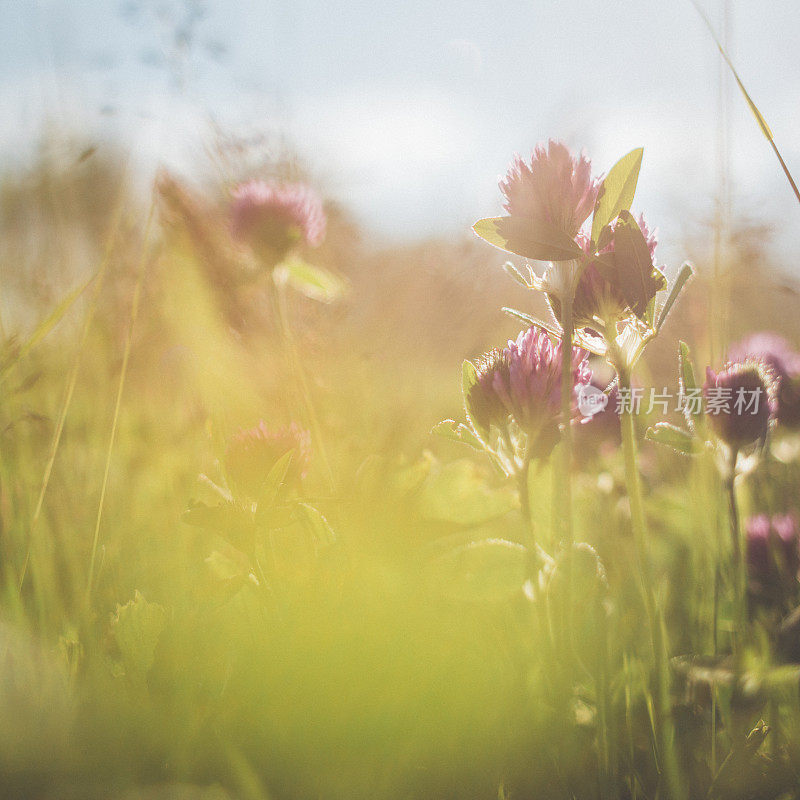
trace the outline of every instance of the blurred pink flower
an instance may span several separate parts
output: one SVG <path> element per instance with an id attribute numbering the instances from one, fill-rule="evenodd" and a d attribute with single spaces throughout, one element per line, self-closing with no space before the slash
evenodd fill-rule
<path id="1" fill-rule="evenodd" d="M 783 580 L 795 581 L 800 567 L 800 534 L 795 516 L 788 514 L 776 514 L 771 516 L 760 514 L 746 520 L 746 553 L 749 577 L 756 582 L 756 586 L 763 590 L 773 589 Z"/>
<path id="2" fill-rule="evenodd" d="M 234 490 L 249 498 L 257 498 L 272 467 L 288 452 L 293 451 L 292 460 L 286 478 L 287 484 L 296 484 L 305 476 L 310 459 L 311 447 L 310 433 L 293 421 L 288 427 L 271 429 L 262 421 L 253 429 L 243 429 L 234 435 L 229 444 L 225 456 L 226 472 Z"/>
<path id="3" fill-rule="evenodd" d="M 321 243 L 325 235 L 326 218 L 320 198 L 314 190 L 303 184 L 281 184 L 256 180 L 252 180 L 236 187 L 232 192 L 231 215 L 231 227 L 233 235 L 248 243 L 257 251 L 267 251 L 270 257 L 281 258 L 294 246 L 303 243 L 314 248 Z"/>
<path id="4" fill-rule="evenodd" d="M 546 147 L 540 144 L 535 148 L 529 164 L 517 154 L 504 180 L 499 184 L 506 201 L 503 206 L 511 216 L 523 219 L 534 224 L 541 223 L 557 228 L 571 238 L 575 237 L 583 224 L 593 211 L 601 180 L 591 177 L 591 163 L 585 155 L 573 156 L 564 144 L 550 140 Z"/>

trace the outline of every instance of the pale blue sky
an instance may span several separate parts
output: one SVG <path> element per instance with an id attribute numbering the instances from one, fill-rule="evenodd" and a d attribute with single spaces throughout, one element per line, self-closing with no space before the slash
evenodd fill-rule
<path id="1" fill-rule="evenodd" d="M 7 164 L 25 159 L 45 117 L 78 133 L 123 137 L 146 169 L 160 161 L 189 174 L 197 166 L 212 118 L 239 132 L 283 131 L 307 159 L 323 188 L 349 207 L 375 236 L 412 236 L 463 231 L 475 218 L 499 212 L 497 181 L 515 151 L 526 152 L 548 135 L 587 149 L 600 172 L 633 147 L 646 147 L 638 205 L 661 230 L 662 241 L 678 239 L 693 215 L 707 213 L 716 188 L 719 55 L 689 0 L 623 2 L 584 0 L 569 2 L 467 0 L 336 2 L 314 0 L 186 3 L 175 0 L 0 0 L 4 23 L 0 38 L 0 149 Z M 770 123 L 790 165 L 800 174 L 800 60 L 797 56 L 800 10 L 796 0 L 730 0 L 732 52 L 742 77 Z M 731 164 L 736 208 L 800 228 L 800 212 L 768 148 L 737 94 L 731 93 Z M 185 25 L 187 4 L 205 7 L 205 15 L 189 26 L 194 40 L 178 86 L 169 67 L 175 26 Z M 723 0 L 703 0 L 710 17 L 719 24 Z"/>

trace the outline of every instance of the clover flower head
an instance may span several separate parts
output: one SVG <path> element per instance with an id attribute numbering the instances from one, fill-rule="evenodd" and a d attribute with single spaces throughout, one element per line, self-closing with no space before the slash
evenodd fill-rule
<path id="1" fill-rule="evenodd" d="M 509 369 L 503 351 L 496 348 L 485 353 L 475 360 L 476 380 L 470 387 L 465 396 L 465 403 L 468 416 L 477 431 L 486 437 L 492 426 L 503 428 L 507 422 L 509 413 L 497 394 L 494 387 L 496 376 L 500 375 L 499 381 L 504 381 Z"/>
<path id="2" fill-rule="evenodd" d="M 250 244 L 257 252 L 266 253 L 276 261 L 283 257 L 291 248 L 302 243 L 312 247 L 318 246 L 323 241 L 326 225 L 326 218 L 320 198 L 314 190 L 303 184 L 282 184 L 257 180 L 251 180 L 236 187 L 232 193 L 231 212 L 231 230 L 235 237 Z"/>
<path id="3" fill-rule="evenodd" d="M 529 453 L 537 457 L 547 457 L 558 440 L 559 423 L 570 424 L 571 420 L 561 420 L 561 341 L 554 343 L 549 334 L 536 326 L 531 326 L 503 349 L 504 369 L 494 373 L 493 388 L 509 414 L 529 437 Z M 572 417 L 577 412 L 577 404 L 573 391 L 579 384 L 587 384 L 591 379 L 587 351 L 573 346 L 571 359 Z"/>
<path id="4" fill-rule="evenodd" d="M 565 233 L 570 237 L 575 237 L 583 224 L 592 212 L 598 195 L 600 180 L 591 176 L 591 163 L 584 153 L 574 156 L 564 144 L 551 140 L 545 145 L 537 145 L 529 162 L 517 155 L 504 178 L 499 185 L 505 198 L 504 209 L 512 216 L 553 227 Z"/>
<path id="5" fill-rule="evenodd" d="M 776 382 L 770 371 L 758 361 L 746 360 L 742 362 L 730 362 L 717 374 L 708 366 L 703 391 L 706 407 L 706 419 L 714 433 L 728 446 L 735 449 L 765 441 L 769 429 L 774 420 L 776 409 Z"/>
<path id="6" fill-rule="evenodd" d="M 232 487 L 236 492 L 252 499 L 257 498 L 271 469 L 285 455 L 291 451 L 293 455 L 286 478 L 286 484 L 295 485 L 305 476 L 310 459 L 311 447 L 310 433 L 294 422 L 284 428 L 269 428 L 263 420 L 255 428 L 239 430 L 231 439 L 225 454 L 225 468 Z"/>
<path id="7" fill-rule="evenodd" d="M 653 264 L 657 245 L 656 230 L 651 231 L 642 214 L 636 222 L 629 214 L 623 214 L 604 230 L 596 259 L 594 252 L 594 244 L 583 230 L 577 234 L 576 241 L 586 254 L 587 259 L 576 285 L 573 300 L 573 324 L 576 329 L 608 326 L 610 336 L 616 336 L 616 323 L 634 315 L 641 318 L 657 291 L 665 287 L 664 272 Z M 622 224 L 634 232 L 637 224 L 649 253 L 650 264 L 630 255 L 627 250 L 617 250 L 617 235 Z M 548 300 L 555 317 L 561 322 L 561 301 L 555 294 L 548 294 Z"/>
<path id="8" fill-rule="evenodd" d="M 753 334 L 736 343 L 729 348 L 729 359 L 740 360 L 747 358 L 758 360 L 770 369 L 777 382 L 777 405 L 776 418 L 779 423 L 790 429 L 800 429 L 800 353 L 796 352 L 784 338 L 772 332 L 762 331 Z"/>

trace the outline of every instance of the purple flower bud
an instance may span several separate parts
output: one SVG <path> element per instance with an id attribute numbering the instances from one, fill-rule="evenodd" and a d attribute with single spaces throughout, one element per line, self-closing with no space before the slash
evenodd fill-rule
<path id="1" fill-rule="evenodd" d="M 616 335 L 615 323 L 633 315 L 642 318 L 650 302 L 665 285 L 663 273 L 653 263 L 657 241 L 655 233 L 650 231 L 642 215 L 637 222 L 626 212 L 604 229 L 601 235 L 599 258 L 595 258 L 592 241 L 582 231 L 575 238 L 588 257 L 577 285 L 573 301 L 573 323 L 575 328 L 596 328 L 599 322 L 610 327 L 612 335 Z M 561 304 L 557 296 L 547 295 L 555 317 L 561 322 Z M 617 238 L 625 240 L 617 247 Z"/>
<path id="2" fill-rule="evenodd" d="M 732 346 L 729 351 L 729 356 L 732 360 L 755 359 L 766 365 L 771 371 L 776 380 L 777 388 L 777 407 L 776 418 L 779 423 L 791 429 L 800 429 L 800 354 L 794 351 L 785 339 L 771 332 L 764 331 L 750 335 Z"/>
<path id="3" fill-rule="evenodd" d="M 257 498 L 272 467 L 288 452 L 293 451 L 292 460 L 286 478 L 288 484 L 297 484 L 305 476 L 310 459 L 311 441 L 309 433 L 294 422 L 285 428 L 271 429 L 262 421 L 254 428 L 240 430 L 231 440 L 225 453 L 225 467 L 231 485 L 235 492 L 251 499 Z"/>
<path id="4" fill-rule="evenodd" d="M 470 388 L 465 397 L 465 403 L 468 416 L 476 430 L 484 439 L 488 438 L 488 433 L 492 426 L 499 428 L 505 427 L 509 415 L 508 411 L 495 391 L 494 387 L 495 375 L 500 374 L 504 376 L 501 380 L 506 380 L 508 373 L 507 362 L 502 351 L 496 348 L 477 358 L 474 363 L 477 375 L 477 380 Z"/>
<path id="5" fill-rule="evenodd" d="M 755 360 L 736 363 L 729 363 L 717 374 L 708 366 L 703 391 L 706 419 L 712 430 L 724 443 L 733 448 L 738 448 L 764 441 L 775 412 L 775 383 L 771 374 Z"/>

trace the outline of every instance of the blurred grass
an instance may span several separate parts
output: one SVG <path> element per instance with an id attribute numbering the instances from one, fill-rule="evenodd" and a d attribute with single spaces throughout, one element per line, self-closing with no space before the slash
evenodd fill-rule
<path id="1" fill-rule="evenodd" d="M 649 716 L 651 665 L 642 628 L 620 454 L 613 444 L 578 438 L 575 539 L 593 546 L 580 552 L 572 630 L 559 628 L 559 565 L 543 573 L 532 604 L 521 590 L 523 527 L 515 497 L 478 457 L 428 433 L 441 418 L 461 416 L 458 364 L 518 332 L 498 308 L 507 305 L 531 310 L 531 296 L 503 276 L 494 253 L 467 238 L 374 250 L 342 209 L 329 203 L 329 236 L 312 260 L 348 280 L 348 296 L 331 306 L 290 295 L 287 312 L 311 386 L 338 488 L 332 495 L 317 457 L 304 496 L 326 516 L 338 540 L 319 554 L 301 525 L 275 531 L 269 595 L 251 579 L 219 576 L 238 557 L 222 536 L 183 523 L 185 507 L 206 491 L 199 472 L 218 482 L 224 445 L 240 426 L 285 424 L 303 413 L 289 377 L 263 285 L 237 286 L 226 280 L 226 261 L 199 241 L 185 208 L 198 215 L 209 238 L 220 220 L 216 204 L 184 186 L 184 207 L 160 198 L 154 240 L 146 244 L 146 207 L 127 182 L 120 157 L 75 146 L 77 157 L 54 163 L 46 158 L 28 174 L 6 176 L 0 187 L 3 352 L 10 364 L 0 402 L 0 795 L 11 798 L 234 797 L 290 798 L 645 797 L 661 784 Z M 715 576 L 726 553 L 715 478 L 708 466 L 643 445 L 642 458 L 656 599 L 664 615 L 671 654 L 712 655 Z M 768 233 L 740 222 L 726 272 L 737 335 L 770 322 L 797 343 L 796 288 L 768 247 Z M 702 229 L 685 247 L 701 273 L 652 347 L 639 377 L 647 385 L 676 387 L 676 338 L 690 340 L 699 365 L 708 353 L 709 258 Z M 691 797 L 705 796 L 712 780 L 711 707 L 697 687 L 676 692 L 677 754 Z M 748 491 L 757 510 L 797 510 L 797 462 L 773 462 Z M 723 757 L 765 710 L 763 701 L 719 696 L 727 716 L 717 729 L 714 749 Z M 17 346 L 68 292 L 94 274 L 110 251 L 104 283 L 96 278 L 52 332 L 20 359 Z M 540 542 L 554 553 L 553 476 L 547 467 L 531 481 Z M 781 769 L 795 757 L 797 721 L 791 691 L 783 687 Z M 754 670 L 766 669 L 774 659 L 766 644 L 754 654 Z M 36 508 L 54 440 L 58 444 L 39 515 Z M 94 534 L 101 502 L 93 590 L 87 604 Z M 139 275 L 144 275 L 138 315 L 132 309 Z M 20 591 L 20 579 L 29 547 L 32 557 Z"/>

